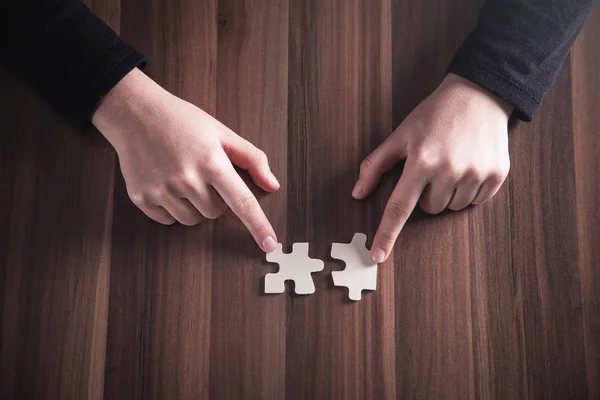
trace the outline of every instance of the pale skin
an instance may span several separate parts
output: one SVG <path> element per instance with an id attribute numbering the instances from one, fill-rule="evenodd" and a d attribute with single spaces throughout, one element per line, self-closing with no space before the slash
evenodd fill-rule
<path id="1" fill-rule="evenodd" d="M 129 197 L 136 206 L 150 218 L 162 224 L 196 225 L 205 219 L 216 219 L 229 208 L 239 217 L 262 250 L 269 253 L 276 248 L 277 236 L 255 197 L 235 170 L 234 165 L 247 170 L 256 185 L 268 192 L 279 190 L 279 184 L 271 170 L 265 153 L 199 108 L 167 92 L 138 69 L 134 69 L 104 98 L 92 118 L 92 122 L 116 150 Z M 501 186 L 509 172 L 508 135 L 507 124 L 513 108 L 485 90 L 460 77 L 450 74 L 430 96 L 417 106 L 392 135 L 361 163 L 359 178 L 351 196 L 362 200 L 374 191 L 382 175 L 402 160 L 406 160 L 404 171 L 387 204 L 371 249 L 373 260 L 380 263 L 389 257 L 397 238 L 413 209 L 419 204 L 425 212 L 436 214 L 446 209 L 459 210 L 473 204 L 481 204 L 491 199 Z"/>

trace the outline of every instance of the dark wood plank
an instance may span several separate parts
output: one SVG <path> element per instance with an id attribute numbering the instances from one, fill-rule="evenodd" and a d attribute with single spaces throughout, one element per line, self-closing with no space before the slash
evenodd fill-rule
<path id="1" fill-rule="evenodd" d="M 108 204 L 109 208 L 106 213 L 105 244 L 98 276 L 98 281 L 96 285 L 96 302 L 94 314 L 95 321 L 93 341 L 91 345 L 91 358 L 89 367 L 90 371 L 90 380 L 88 384 L 88 399 L 102 399 L 104 394 L 104 387 L 106 352 L 106 339 L 108 319 L 109 287 L 110 277 L 111 245 L 114 192 L 114 174 L 117 167 L 114 152 L 111 147 L 111 168 L 104 170 L 107 176 L 111 177 Z M 121 0 L 84 0 L 85 4 L 100 18 L 116 32 L 120 33 L 121 11 Z M 103 147 L 110 148 L 109 144 L 104 140 Z"/>
<path id="2" fill-rule="evenodd" d="M 570 72 L 568 66 L 562 71 L 533 123 L 519 125 L 511 134 L 511 151 L 512 169 L 508 182 L 494 200 L 472 212 L 470 238 L 473 323 L 473 338 L 476 397 L 493 398 L 585 398 L 585 372 L 583 368 L 582 328 L 579 320 L 581 304 L 577 266 L 578 254 L 576 237 L 575 194 L 573 171 L 573 144 L 570 108 L 564 99 L 570 97 Z"/>
<path id="3" fill-rule="evenodd" d="M 512 175 L 509 186 L 511 199 L 511 256 L 520 298 L 523 317 L 522 335 L 524 340 L 523 369 L 527 386 L 527 396 L 533 398 L 584 398 L 586 384 L 581 316 L 580 279 L 578 265 L 577 223 L 575 187 L 572 116 L 570 105 L 571 97 L 570 70 L 568 62 L 542 105 L 534 122 L 530 124 L 523 124 L 511 135 Z"/>
<path id="4" fill-rule="evenodd" d="M 561 76 L 534 124 L 522 125 L 513 135 L 511 150 L 513 165 L 510 181 L 490 204 L 464 212 L 417 220 L 407 226 L 397 248 L 403 249 L 396 257 L 401 276 L 396 292 L 403 294 L 403 302 L 397 304 L 397 330 L 399 334 L 398 365 L 404 365 L 398 383 L 401 393 L 408 396 L 418 392 L 418 397 L 487 398 L 551 397 L 570 398 L 581 396 L 582 380 L 585 376 L 582 366 L 581 325 L 577 323 L 579 300 L 574 214 L 573 150 L 570 110 L 564 99 L 569 97 L 569 69 Z M 393 38 L 407 38 L 394 43 L 394 101 L 395 115 L 402 117 L 439 82 L 465 28 L 472 25 L 476 13 L 464 14 L 464 10 L 477 10 L 475 2 L 465 2 L 464 7 L 440 4 L 436 13 L 431 13 L 431 5 L 398 2 L 394 17 L 399 31 Z M 568 372 L 561 376 L 561 365 L 567 365 Z M 400 324 L 407 324 L 411 329 L 399 330 Z M 419 93 L 415 99 L 405 93 Z M 461 10 L 459 15 L 453 15 L 452 10 Z"/>
<path id="5" fill-rule="evenodd" d="M 476 243 L 471 243 L 470 228 L 470 216 L 474 209 L 465 212 L 449 213 L 434 217 L 425 216 L 418 210 L 401 233 L 396 246 L 395 264 L 396 276 L 396 311 L 397 381 L 398 395 L 403 398 L 473 398 L 477 392 L 475 386 L 476 362 L 473 326 L 476 322 L 471 297 L 477 283 L 471 281 L 471 250 Z M 446 68 L 464 37 L 473 29 L 480 2 L 470 0 L 423 2 L 395 0 L 393 4 L 393 93 L 394 127 L 398 126 L 416 105 L 428 96 L 444 78 Z"/>
<path id="6" fill-rule="evenodd" d="M 577 194 L 577 209 L 579 249 L 579 271 L 581 279 L 582 311 L 587 381 L 587 398 L 600 398 L 600 232 L 600 214 L 599 210 L 600 188 L 600 161 L 598 157 L 600 153 L 600 116 L 597 111 L 600 104 L 600 37 L 600 8 L 596 7 L 595 11 L 590 18 L 572 50 L 571 60 L 575 170 Z"/>
<path id="7" fill-rule="evenodd" d="M 109 242 L 113 156 L 109 148 L 97 138 L 84 137 L 54 114 L 38 97 L 11 74 L 2 72 L 2 86 L 12 95 L 2 108 L 0 119 L 5 122 L 1 148 L 2 172 L 0 202 L 3 206 L 2 235 L 2 292 L 0 298 L 2 303 L 0 367 L 1 372 L 0 398 L 100 398 L 104 356 L 104 334 L 106 327 L 107 276 L 109 265 Z M 59 153 L 70 156 L 56 158 Z"/>
<path id="8" fill-rule="evenodd" d="M 310 242 L 310 256 L 325 260 L 325 271 L 315 275 L 316 294 L 308 297 L 289 297 L 287 308 L 286 397 L 296 399 L 355 398 L 395 398 L 395 390 L 393 266 L 391 262 L 380 266 L 377 293 L 363 293 L 363 299 L 357 303 L 348 303 L 346 290 L 332 289 L 330 272 L 334 269 L 343 269 L 343 263 L 331 260 L 330 254 L 332 242 L 349 242 L 355 232 L 364 232 L 372 239 L 382 210 L 383 196 L 380 191 L 365 203 L 352 200 L 351 194 L 362 159 L 391 132 L 391 3 L 387 1 L 317 1 L 306 0 L 290 3 L 289 114 L 288 165 L 288 236 L 286 244 L 302 241 Z"/>
<path id="9" fill-rule="evenodd" d="M 210 339 L 212 240 L 212 222 L 205 222 L 193 228 L 177 225 L 166 227 L 150 220 L 131 204 L 118 170 L 115 203 L 111 273 L 105 392 L 105 398 L 151 399 L 206 398 L 208 394 Z M 147 73 L 166 89 L 211 113 L 215 113 L 216 97 L 216 2 L 184 0 L 176 1 L 149 1 L 127 0 L 122 3 L 122 36 L 149 57 Z"/>
<path id="10" fill-rule="evenodd" d="M 471 301 L 471 336 L 473 352 L 473 397 L 494 399 L 517 398 L 526 398 L 526 389 L 524 357 L 523 316 L 522 303 L 523 287 L 518 285 L 516 278 L 517 271 L 512 259 L 511 237 L 512 223 L 509 217 L 511 213 L 511 195 L 508 182 L 503 187 L 490 203 L 469 210 L 469 238 L 467 243 L 469 250 Z M 515 179 L 512 174 L 508 179 Z"/>
<path id="11" fill-rule="evenodd" d="M 231 211 L 215 225 L 212 283 L 212 300 L 210 378 L 210 397 L 216 399 L 284 399 L 285 385 L 285 356 L 286 352 L 285 333 L 285 296 L 262 295 L 263 275 L 276 269 L 266 263 L 265 256 L 240 221 Z M 267 196 L 259 190 L 255 191 L 279 238 L 284 239 L 286 234 L 287 108 L 288 0 L 261 1 L 239 0 L 219 0 L 217 117 L 220 121 L 264 151 L 282 186 L 278 192 Z M 257 189 L 254 184 L 249 183 L 250 188 Z"/>
<path id="12" fill-rule="evenodd" d="M 57 115 L 39 96 L 37 92 L 12 72 L 1 69 L 0 118 L 3 123 L 0 148 L 0 227 L 0 300 L 1 304 L 0 341 L 0 397 L 4 399 L 29 398 L 102 399 L 107 310 L 114 155 L 108 143 L 94 130 L 81 132 Z M 107 0 L 95 0 L 90 6 L 117 31 L 119 2 Z"/>

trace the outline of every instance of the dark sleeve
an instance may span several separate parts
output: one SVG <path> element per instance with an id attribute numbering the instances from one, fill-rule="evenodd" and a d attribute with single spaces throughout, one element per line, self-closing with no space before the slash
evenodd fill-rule
<path id="1" fill-rule="evenodd" d="M 446 71 L 465 77 L 488 90 L 515 107 L 514 117 L 530 122 L 543 98 L 552 85 L 562 66 L 576 37 L 579 33 L 591 11 L 595 0 L 488 0 L 481 10 L 476 28 L 467 38 L 460 48 Z"/>
<path id="2" fill-rule="evenodd" d="M 57 110 L 70 116 L 82 123 L 88 122 L 100 101 L 126 74 L 136 67 L 144 68 L 145 57 L 120 39 L 116 33 L 78 0 L 2 0 L 0 7 L 0 58 L 17 71 L 30 79 Z"/>

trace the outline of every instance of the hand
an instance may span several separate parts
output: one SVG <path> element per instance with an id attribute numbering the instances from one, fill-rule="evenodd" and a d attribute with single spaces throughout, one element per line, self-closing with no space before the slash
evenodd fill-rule
<path id="1" fill-rule="evenodd" d="M 223 214 L 228 206 L 243 222 L 261 248 L 268 253 L 276 248 L 277 239 L 273 229 L 253 194 L 235 170 L 232 163 L 248 171 L 256 185 L 267 191 L 276 191 L 280 186 L 269 167 L 266 154 L 233 132 L 204 111 L 166 91 L 139 70 L 135 68 L 107 95 L 93 116 L 92 122 L 115 148 L 126 184 L 129 197 L 148 217 L 163 224 L 171 224 L 177 221 L 186 225 L 195 225 L 204 218 L 213 219 Z"/>
<path id="2" fill-rule="evenodd" d="M 353 191 L 353 197 L 361 199 L 367 196 L 374 190 L 382 175 L 400 161 L 406 159 L 403 173 L 387 204 L 379 227 L 374 239 L 371 251 L 374 261 L 382 262 L 387 259 L 402 228 L 418 202 L 424 211 L 435 215 L 445 209 L 460 210 L 471 204 L 481 204 L 493 197 L 502 185 L 509 171 L 508 132 L 507 124 L 513 107 L 464 78 L 450 74 L 430 96 L 414 109 L 390 137 L 362 162 L 359 179 Z"/>

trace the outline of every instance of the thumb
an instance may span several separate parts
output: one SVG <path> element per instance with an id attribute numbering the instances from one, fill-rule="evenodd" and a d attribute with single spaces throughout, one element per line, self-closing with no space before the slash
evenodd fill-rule
<path id="1" fill-rule="evenodd" d="M 276 178 L 270 169 L 266 154 L 248 141 L 226 128 L 220 137 L 222 147 L 232 163 L 239 167 L 248 171 L 253 181 L 261 188 L 269 192 L 273 192 L 279 189 L 280 185 Z"/>
<path id="2" fill-rule="evenodd" d="M 357 199 L 362 199 L 368 196 L 375 188 L 379 182 L 383 174 L 387 172 L 399 162 L 407 157 L 406 147 L 399 128 L 391 135 L 377 148 L 361 162 L 359 177 L 357 182 L 352 192 L 352 196 Z"/>
<path id="3" fill-rule="evenodd" d="M 269 192 L 273 192 L 279 188 L 279 183 L 271 171 L 266 153 L 245 139 L 226 128 L 220 136 L 221 144 L 225 152 L 233 164 L 248 171 L 253 180 L 260 188 Z"/>

